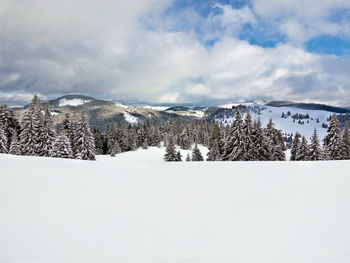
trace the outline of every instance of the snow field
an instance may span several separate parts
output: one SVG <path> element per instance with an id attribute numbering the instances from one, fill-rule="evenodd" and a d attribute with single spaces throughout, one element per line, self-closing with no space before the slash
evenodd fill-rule
<path id="1" fill-rule="evenodd" d="M 230 263 L 234 262 L 265 263 L 316 263 L 331 262 L 350 263 L 350 178 L 349 173 L 350 161 L 304 162 L 162 162 L 165 148 L 152 148 L 119 154 L 114 158 L 107 156 L 97 156 L 97 161 L 66 160 L 53 158 L 0 155 L 0 263 L 59 263 L 94 262 L 155 263 L 172 262 Z"/>

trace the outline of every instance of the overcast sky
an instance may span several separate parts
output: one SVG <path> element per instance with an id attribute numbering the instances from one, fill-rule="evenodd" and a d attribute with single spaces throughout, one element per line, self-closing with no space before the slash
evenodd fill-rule
<path id="1" fill-rule="evenodd" d="M 195 103 L 266 98 L 267 99 L 321 102 L 336 105 L 350 105 L 350 0 L 344 0 L 199 0 L 175 1 L 166 0 L 0 0 L 0 102 L 15 103 L 28 103 L 35 92 L 45 99 L 50 99 L 60 95 L 78 93 L 115 101 L 145 101 L 159 103 Z"/>

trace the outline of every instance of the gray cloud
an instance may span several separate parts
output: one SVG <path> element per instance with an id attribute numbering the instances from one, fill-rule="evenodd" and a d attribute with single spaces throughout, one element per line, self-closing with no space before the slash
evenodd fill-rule
<path id="1" fill-rule="evenodd" d="M 350 104 L 349 77 L 350 59 L 307 53 L 300 45 L 287 44 L 279 45 L 274 48 L 264 48 L 252 45 L 237 38 L 241 27 L 246 23 L 257 24 L 254 13 L 274 19 L 281 19 L 276 10 L 264 9 L 263 0 L 257 1 L 253 9 L 246 7 L 237 10 L 227 6 L 216 6 L 222 9 L 222 14 L 205 18 L 194 15 L 193 10 L 183 11 L 182 16 L 193 16 L 194 23 L 204 25 L 202 36 L 190 30 L 171 30 L 176 22 L 173 17 L 164 18 L 161 14 L 169 1 L 155 0 L 131 1 L 75 1 L 61 0 L 34 1 L 2 0 L 0 4 L 0 84 L 0 102 L 27 103 L 33 93 L 39 93 L 44 99 L 67 93 L 80 93 L 106 99 L 123 100 L 135 100 L 155 102 L 191 102 L 229 100 L 263 97 L 278 99 L 292 99 L 300 101 L 312 100 L 330 103 Z M 203 39 L 220 38 L 213 46 L 203 46 Z M 315 22 L 324 19 L 327 7 L 321 9 L 323 16 L 316 15 Z M 151 20 L 152 29 L 148 29 L 142 21 L 146 17 Z M 296 14 L 307 15 L 297 8 Z M 214 30 L 219 25 L 221 29 L 219 33 Z M 308 39 L 307 35 L 298 39 Z"/>

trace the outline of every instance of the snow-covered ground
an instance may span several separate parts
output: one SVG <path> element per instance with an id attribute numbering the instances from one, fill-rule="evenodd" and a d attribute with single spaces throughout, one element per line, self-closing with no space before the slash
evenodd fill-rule
<path id="1" fill-rule="evenodd" d="M 47 158 L 0 155 L 0 263 L 108 263 L 112 262 L 135 263 L 146 262 L 153 263 L 172 262 L 229 263 L 236 262 L 259 263 L 346 263 L 350 262 L 350 190 L 350 161 L 309 162 L 197 162 L 167 163 L 162 161 L 165 148 L 152 148 L 145 150 L 120 154 L 114 158 L 99 155 L 96 162 Z"/>
<path id="2" fill-rule="evenodd" d="M 332 115 L 332 112 L 325 111 L 319 110 L 305 110 L 297 108 L 289 107 L 275 107 L 258 104 L 248 103 L 242 105 L 254 107 L 254 106 L 262 108 L 260 115 L 253 112 L 251 112 L 252 118 L 256 120 L 260 117 L 263 127 L 267 127 L 266 126 L 270 118 L 271 118 L 276 128 L 282 130 L 283 133 L 291 133 L 295 134 L 297 132 L 301 133 L 301 135 L 306 137 L 309 140 L 312 135 L 315 127 L 319 136 L 319 139 L 323 139 L 327 133 L 327 129 L 322 128 L 322 123 L 328 123 L 327 118 Z M 292 115 L 299 113 L 304 115 L 309 114 L 310 118 L 307 124 L 307 119 L 303 119 L 304 124 L 299 124 L 297 119 L 294 123 L 292 117 Z M 223 119 L 217 119 L 217 121 L 231 123 L 235 118 L 225 118 Z M 287 114 L 288 110 L 292 114 L 286 118 L 281 118 L 282 113 Z M 221 105 L 222 108 L 231 108 L 233 104 L 228 104 L 226 105 Z M 316 121 L 318 117 L 319 122 Z"/>
<path id="3" fill-rule="evenodd" d="M 69 99 L 63 98 L 59 100 L 59 107 L 70 106 L 78 106 L 82 105 L 91 101 L 92 100 L 86 100 L 77 98 L 75 99 Z"/>
<path id="4" fill-rule="evenodd" d="M 138 122 L 138 118 L 134 116 L 127 112 L 122 113 L 124 114 L 124 117 L 126 121 L 130 123 L 135 124 Z"/>

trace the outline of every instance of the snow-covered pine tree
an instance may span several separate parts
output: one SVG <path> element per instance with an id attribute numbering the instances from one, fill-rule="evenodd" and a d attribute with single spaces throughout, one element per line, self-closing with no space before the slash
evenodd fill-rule
<path id="1" fill-rule="evenodd" d="M 115 157 L 117 153 L 118 154 L 121 153 L 121 149 L 117 140 L 115 140 L 115 142 L 111 152 L 111 157 Z"/>
<path id="2" fill-rule="evenodd" d="M 193 147 L 192 156 L 192 161 L 204 161 L 204 159 L 196 143 L 194 149 Z"/>
<path id="3" fill-rule="evenodd" d="M 190 134 L 188 127 L 184 127 L 184 129 L 183 129 L 179 138 L 180 140 L 180 145 L 181 149 L 187 150 L 191 148 L 191 143 L 192 141 L 190 137 L 191 137 Z"/>
<path id="4" fill-rule="evenodd" d="M 221 160 L 221 151 L 220 147 L 221 137 L 220 129 L 217 123 L 216 122 L 213 126 L 209 140 L 209 151 L 207 154 L 207 161 L 217 161 Z"/>
<path id="5" fill-rule="evenodd" d="M 61 133 L 61 134 L 57 136 L 53 145 L 52 152 L 51 150 L 51 155 L 52 157 L 61 158 L 65 158 L 70 159 L 74 158 L 69 139 L 65 134 L 66 133 Z"/>
<path id="6" fill-rule="evenodd" d="M 18 133 L 20 130 L 20 126 L 17 120 L 14 116 L 14 114 L 12 110 L 8 109 L 7 104 L 6 106 L 5 104 L 0 106 L 0 126 L 1 124 L 3 128 L 6 136 L 7 138 L 7 147 L 9 148 L 12 141 L 12 140 L 13 135 L 16 131 L 18 135 Z"/>
<path id="7" fill-rule="evenodd" d="M 115 140 L 119 138 L 116 137 L 118 137 L 117 133 L 115 129 L 114 123 L 113 122 L 108 125 L 107 126 L 106 132 L 107 150 L 107 154 L 110 154 L 114 145 Z"/>
<path id="8" fill-rule="evenodd" d="M 66 113 L 65 115 L 65 119 L 63 121 L 61 131 L 60 133 L 64 133 L 67 137 L 69 139 L 70 145 L 73 151 L 74 145 L 74 127 L 72 119 L 72 115 L 70 113 Z M 74 152 L 73 153 L 74 155 Z"/>
<path id="9" fill-rule="evenodd" d="M 343 158 L 343 159 L 348 160 L 350 159 L 350 135 L 349 128 L 348 124 L 346 124 L 343 132 L 342 139 Z"/>
<path id="10" fill-rule="evenodd" d="M 309 160 L 309 151 L 307 141 L 305 137 L 303 136 L 300 144 L 297 150 L 296 157 L 296 161 L 305 161 Z"/>
<path id="11" fill-rule="evenodd" d="M 4 130 L 2 125 L 0 125 L 0 153 L 8 153 L 7 138 L 5 131 L 6 130 Z"/>
<path id="12" fill-rule="evenodd" d="M 87 115 L 83 112 L 76 126 L 75 136 L 74 147 L 75 158 L 77 159 L 88 160 L 95 160 L 95 150 L 94 139 L 92 133 L 91 133 L 88 119 Z"/>
<path id="13" fill-rule="evenodd" d="M 322 160 L 322 152 L 319 141 L 316 129 L 314 129 L 314 131 L 313 135 L 311 139 L 311 142 L 309 146 L 309 160 L 315 161 Z"/>
<path id="14" fill-rule="evenodd" d="M 274 125 L 271 118 L 270 118 L 269 122 L 268 122 L 266 131 L 266 135 L 268 142 L 271 146 L 271 160 L 278 161 L 284 161 L 286 160 L 285 153 L 284 154 L 285 147 L 283 139 L 281 132 L 273 127 Z"/>
<path id="15" fill-rule="evenodd" d="M 164 161 L 178 161 L 178 158 L 174 143 L 174 139 L 173 135 L 169 135 L 166 148 L 166 152 L 164 156 Z"/>
<path id="16" fill-rule="evenodd" d="M 208 153 L 207 154 L 207 161 L 219 161 L 221 160 L 221 156 L 219 146 L 219 144 L 217 140 L 216 140 L 211 144 L 211 148 L 210 148 Z"/>
<path id="17" fill-rule="evenodd" d="M 223 157 L 222 160 L 227 161 L 242 161 L 244 157 L 245 141 L 245 135 L 243 129 L 243 121 L 240 112 L 240 111 L 237 107 L 235 114 L 235 119 L 227 132 L 225 140 L 224 151 Z"/>
<path id="18" fill-rule="evenodd" d="M 44 142 L 42 136 L 43 129 L 42 126 L 42 120 L 41 103 L 39 98 L 35 95 L 29 108 L 25 113 L 22 122 L 21 127 L 22 125 L 22 130 L 20 136 L 20 141 L 21 153 L 24 155 L 29 155 L 33 156 L 37 155 L 41 155 L 43 150 L 43 144 Z"/>
<path id="19" fill-rule="evenodd" d="M 325 136 L 324 141 L 324 147 L 326 147 L 328 156 L 332 160 L 339 160 L 343 159 L 343 151 L 342 146 L 341 133 L 339 125 L 339 122 L 336 114 L 334 113 L 332 116 L 328 126 L 326 138 Z"/>
<path id="20" fill-rule="evenodd" d="M 148 146 L 148 141 L 147 137 L 146 137 L 143 142 L 142 147 L 144 149 L 148 149 L 148 148 L 149 144 Z"/>
<path id="21" fill-rule="evenodd" d="M 14 134 L 12 136 L 12 140 L 9 151 L 9 154 L 16 155 L 21 155 L 21 151 L 16 130 L 15 130 Z"/>
<path id="22" fill-rule="evenodd" d="M 191 161 L 191 159 L 189 153 L 187 153 L 186 162 Z"/>
<path id="23" fill-rule="evenodd" d="M 241 160 L 247 161 L 251 161 L 253 158 L 253 134 L 252 118 L 251 117 L 250 111 L 248 110 L 244 123 L 243 128 L 245 142 L 244 143 L 244 148 L 243 159 Z"/>
<path id="24" fill-rule="evenodd" d="M 96 154 L 104 154 L 104 141 L 103 136 L 99 129 L 96 127 L 95 126 L 92 130 L 92 132 L 94 139 L 95 146 L 96 150 Z"/>
<path id="25" fill-rule="evenodd" d="M 262 128 L 260 119 L 257 120 L 259 121 L 254 122 L 252 133 L 253 137 L 253 148 L 251 152 L 251 155 L 250 160 L 255 161 L 266 161 L 271 160 L 272 151 L 272 147 L 269 143 L 269 140 L 266 138 L 265 133 Z"/>
<path id="26" fill-rule="evenodd" d="M 43 123 L 42 127 L 43 129 L 42 133 L 41 140 L 43 140 L 43 146 L 41 154 L 41 156 L 47 156 L 47 157 L 51 156 L 51 154 L 53 147 L 54 141 L 55 143 L 56 132 L 54 128 L 52 117 L 49 108 L 48 104 L 46 104 L 44 117 L 43 118 Z"/>
<path id="27" fill-rule="evenodd" d="M 297 152 L 299 147 L 300 147 L 300 137 L 301 137 L 300 133 L 296 132 L 292 143 L 291 152 L 290 160 L 293 161 L 297 160 L 296 159 Z"/>

